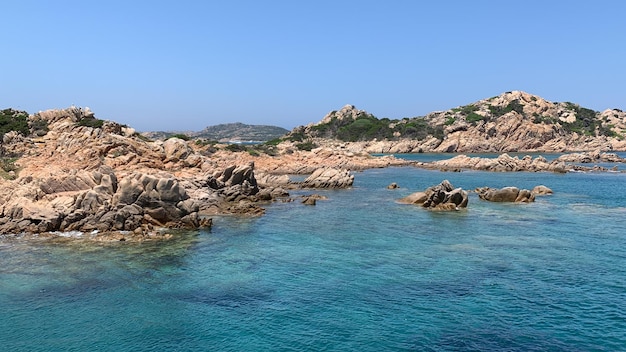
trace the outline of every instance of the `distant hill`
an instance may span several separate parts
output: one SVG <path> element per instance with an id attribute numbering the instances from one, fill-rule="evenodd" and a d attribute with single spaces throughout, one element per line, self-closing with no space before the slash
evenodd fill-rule
<path id="1" fill-rule="evenodd" d="M 174 135 L 185 135 L 192 139 L 203 139 L 214 140 L 223 142 L 234 141 L 253 141 L 264 142 L 278 138 L 286 134 L 290 131 L 279 126 L 261 125 L 252 125 L 240 123 L 228 123 L 209 126 L 198 132 L 145 132 L 141 134 L 152 139 L 165 139 Z"/>
<path id="2" fill-rule="evenodd" d="M 381 149 L 369 148 L 369 152 L 492 152 L 594 150 L 624 149 L 626 134 L 626 113 L 619 109 L 608 109 L 600 112 L 569 102 L 550 102 L 538 96 L 519 91 L 513 91 L 465 105 L 421 116 L 399 119 L 378 118 L 349 104 L 337 111 L 331 111 L 319 122 L 294 128 L 284 139 L 303 143 L 326 140 L 337 140 L 345 142 L 378 143 Z"/>

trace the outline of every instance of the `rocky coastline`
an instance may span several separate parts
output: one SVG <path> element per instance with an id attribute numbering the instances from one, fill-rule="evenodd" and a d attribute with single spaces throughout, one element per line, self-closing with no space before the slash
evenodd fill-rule
<path id="1" fill-rule="evenodd" d="M 13 159 L 14 167 L 0 179 L 0 236 L 35 236 L 45 238 L 62 236 L 67 233 L 78 233 L 80 238 L 101 241 L 136 241 L 169 239 L 173 229 L 197 229 L 211 227 L 211 216 L 219 214 L 260 215 L 264 213 L 263 205 L 273 201 L 290 201 L 290 189 L 350 188 L 354 181 L 354 171 L 395 166 L 408 166 L 451 171 L 470 169 L 501 172 L 524 171 L 542 172 L 611 171 L 597 167 L 584 167 L 582 163 L 626 162 L 615 154 L 600 151 L 566 154 L 550 162 L 542 157 L 512 157 L 505 153 L 496 158 L 483 158 L 458 155 L 446 160 L 429 163 L 409 161 L 389 155 L 374 158 L 360 143 L 340 143 L 329 140 L 310 150 L 299 150 L 292 142 L 286 141 L 278 145 L 272 155 L 235 151 L 176 138 L 160 141 L 149 141 L 131 128 L 111 121 L 97 120 L 90 109 L 72 108 L 40 112 L 28 117 L 29 124 L 46 124 L 47 132 L 26 136 L 13 132 L 6 133 L 2 139 L 3 160 Z M 440 208 L 466 206 L 467 194 L 445 183 L 429 194 L 438 194 L 453 200 L 453 205 L 441 205 L 433 198 L 424 202 Z M 288 175 L 308 175 L 304 181 L 294 183 Z M 317 197 L 307 197 L 305 204 L 314 205 Z"/>

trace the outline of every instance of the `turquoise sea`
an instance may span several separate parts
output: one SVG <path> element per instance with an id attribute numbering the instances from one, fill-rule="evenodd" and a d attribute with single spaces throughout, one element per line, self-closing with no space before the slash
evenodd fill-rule
<path id="1" fill-rule="evenodd" d="M 450 173 L 406 167 L 369 170 L 355 174 L 354 188 L 346 190 L 294 192 L 292 196 L 315 193 L 326 195 L 329 199 L 308 207 L 298 202 L 269 204 L 266 215 L 256 218 L 218 217 L 210 231 L 181 233 L 171 242 L 98 244 L 75 241 L 22 240 L 5 238 L 0 240 L 0 351 L 611 351 L 626 350 L 626 173 L 490 173 L 474 171 Z M 397 204 L 397 199 L 445 180 L 469 190 L 482 186 L 531 188 L 542 183 L 556 192 L 529 204 L 486 203 L 470 193 L 469 208 L 459 212 L 431 212 L 415 206 Z M 392 182 L 397 182 L 401 189 L 385 189 Z"/>

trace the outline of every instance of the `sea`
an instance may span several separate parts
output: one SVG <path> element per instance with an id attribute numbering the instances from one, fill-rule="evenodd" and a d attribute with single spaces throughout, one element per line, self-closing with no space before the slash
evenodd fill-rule
<path id="1" fill-rule="evenodd" d="M 494 173 L 478 171 L 444 172 L 405 166 L 357 171 L 353 188 L 341 190 L 311 190 L 291 192 L 294 201 L 268 203 L 265 215 L 258 217 L 215 217 L 211 230 L 174 233 L 174 239 L 164 242 L 100 243 L 76 239 L 52 240 L 6 237 L 0 238 L 0 351 L 622 351 L 626 350 L 626 172 L 582 172 L 562 174 L 543 172 Z M 435 212 L 396 202 L 399 198 L 445 181 L 469 191 L 476 188 L 513 186 L 530 189 L 543 184 L 555 192 L 526 205 L 484 202 L 471 192 L 467 210 Z M 299 197 L 313 193 L 328 197 L 313 206 L 302 204 Z M 400 157 L 428 161 L 442 156 L 417 154 Z M 394 181 L 399 189 L 386 189 Z"/>

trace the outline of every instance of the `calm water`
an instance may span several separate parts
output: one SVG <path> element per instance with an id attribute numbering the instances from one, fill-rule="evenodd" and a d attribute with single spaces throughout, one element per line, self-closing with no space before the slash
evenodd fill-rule
<path id="1" fill-rule="evenodd" d="M 308 207 L 297 202 L 272 204 L 264 217 L 251 219 L 217 218 L 212 231 L 180 234 L 176 240 L 168 243 L 109 244 L 0 240 L 0 350 L 14 351 L 428 351 L 626 351 L 626 173 L 587 174 L 444 172 L 392 167 L 357 173 L 354 189 L 318 192 L 330 198 Z M 444 180 L 462 188 L 515 186 L 529 188 L 543 183 L 556 193 L 522 205 L 485 203 L 472 193 L 467 211 L 438 213 L 395 203 L 396 199 Z M 402 188 L 388 191 L 385 187 L 396 181 Z"/>

